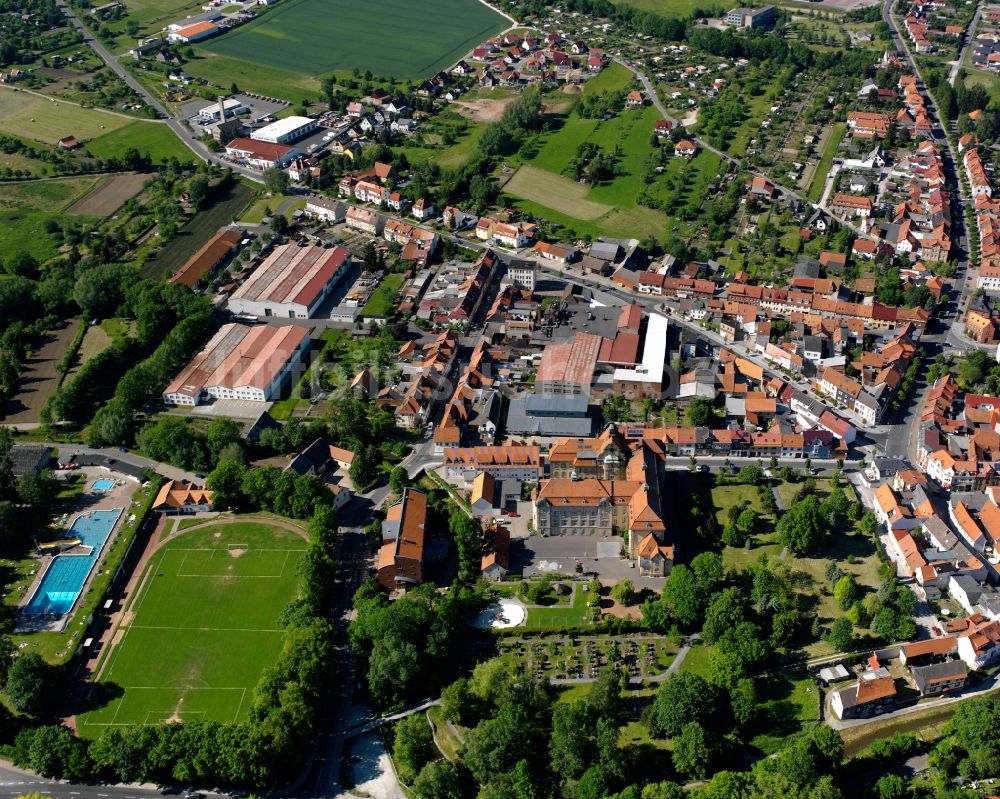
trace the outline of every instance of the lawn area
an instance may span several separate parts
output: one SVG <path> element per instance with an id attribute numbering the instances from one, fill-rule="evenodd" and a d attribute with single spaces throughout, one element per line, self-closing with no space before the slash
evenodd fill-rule
<path id="1" fill-rule="evenodd" d="M 697 0 L 612 0 L 617 5 L 627 5 L 645 11 L 658 14 L 663 16 L 690 17 L 694 10 L 704 8 L 706 4 Z"/>
<path id="2" fill-rule="evenodd" d="M 451 762 L 458 760 L 458 754 L 463 743 L 450 731 L 440 706 L 435 706 L 428 709 L 426 714 L 433 726 L 434 736 L 434 741 L 442 755 Z"/>
<path id="3" fill-rule="evenodd" d="M 0 251 L 6 253 L 27 252 L 37 259 L 43 261 L 57 255 L 57 248 L 51 237 L 43 231 L 45 223 L 51 219 L 61 224 L 64 220 L 64 210 L 93 189 L 101 179 L 96 177 L 79 177 L 4 184 L 0 189 Z M 75 216 L 75 220 L 82 222 L 93 222 L 96 218 Z"/>
<path id="4" fill-rule="evenodd" d="M 580 220 L 593 221 L 613 211 L 611 206 L 585 199 L 589 192 L 588 187 L 561 175 L 531 166 L 526 165 L 519 168 L 504 188 L 505 192 L 515 197 L 539 204 Z"/>
<path id="5" fill-rule="evenodd" d="M 634 76 L 628 69 L 614 61 L 594 77 L 586 81 L 583 87 L 583 94 L 588 95 L 602 92 L 615 91 L 625 88 L 634 80 Z"/>
<path id="6" fill-rule="evenodd" d="M 281 648 L 282 630 L 277 620 L 281 611 L 296 595 L 296 565 L 307 543 L 295 532 L 250 518 L 234 523 L 208 524 L 177 537 L 158 550 L 149 563 L 140 588 L 128 608 L 121 633 L 102 664 L 99 681 L 86 700 L 87 709 L 77 718 L 80 734 L 94 738 L 109 726 L 161 723 L 170 720 L 203 719 L 237 723 L 250 712 L 252 690 L 264 669 L 276 660 Z"/>
<path id="7" fill-rule="evenodd" d="M 305 206 L 306 199 L 292 195 L 269 195 L 264 193 L 243 211 L 239 221 L 251 224 L 260 224 L 266 215 L 265 211 L 268 210 L 272 213 L 276 212 L 288 199 L 293 201 L 285 212 L 287 216 L 292 211 Z"/>
<path id="8" fill-rule="evenodd" d="M 755 485 L 741 485 L 727 485 L 715 486 L 711 492 L 712 498 L 716 511 L 716 517 L 719 524 L 723 525 L 727 521 L 730 508 L 747 502 L 751 508 L 761 515 L 764 511 Z"/>
<path id="9" fill-rule="evenodd" d="M 836 123 L 828 129 L 826 142 L 821 159 L 813 175 L 808 194 L 808 198 L 814 202 L 818 202 L 822 195 L 827 177 L 840 142 L 846 129 L 846 123 Z"/>
<path id="10" fill-rule="evenodd" d="M 191 218 L 166 245 L 159 250 L 154 257 L 141 267 L 142 276 L 154 279 L 162 279 L 175 271 L 181 266 L 221 227 L 229 223 L 246 207 L 252 196 L 252 189 L 240 182 L 234 180 L 225 190 L 217 195 L 211 205 Z"/>
<path id="11" fill-rule="evenodd" d="M 765 754 L 769 755 L 786 745 L 789 738 L 802 732 L 819 722 L 821 693 L 813 678 L 805 672 L 791 675 L 787 674 L 757 679 L 756 686 L 759 693 L 762 717 L 758 725 L 762 731 L 751 739 L 751 743 Z"/>
<path id="12" fill-rule="evenodd" d="M 369 298 L 362 310 L 361 315 L 370 317 L 377 316 L 388 316 L 395 308 L 395 298 L 402 284 L 404 276 L 400 273 L 389 273 L 382 281 Z"/>
<path id="13" fill-rule="evenodd" d="M 125 116 L 93 108 L 86 108 L 66 102 L 58 102 L 21 91 L 5 88 L 0 91 L 0 131 L 51 144 L 66 136 L 75 136 L 78 141 L 86 142 L 106 133 L 136 123 Z"/>
<path id="14" fill-rule="evenodd" d="M 711 647 L 702 643 L 695 643 L 691 647 L 679 667 L 680 670 L 687 671 L 708 678 L 710 673 L 709 662 Z"/>
<path id="15" fill-rule="evenodd" d="M 120 155 L 127 148 L 135 148 L 140 154 L 147 155 L 155 165 L 175 157 L 182 162 L 192 162 L 196 160 L 192 151 L 186 147 L 167 125 L 154 122 L 136 121 L 102 135 L 87 143 L 86 150 L 95 158 L 108 158 Z"/>
<path id="16" fill-rule="evenodd" d="M 633 749 L 639 746 L 649 746 L 668 753 L 672 747 L 671 741 L 667 739 L 653 738 L 650 734 L 648 724 L 641 721 L 631 721 L 621 727 L 618 741 L 618 745 L 623 748 Z"/>
<path id="17" fill-rule="evenodd" d="M 594 683 L 579 683 L 571 685 L 561 685 L 557 687 L 558 695 L 556 702 L 559 703 L 570 704 L 579 700 L 585 700 L 591 694 Z"/>
<path id="18" fill-rule="evenodd" d="M 587 615 L 587 602 L 588 594 L 583 591 L 581 583 L 575 583 L 573 599 L 571 606 L 531 607 L 527 608 L 527 618 L 525 622 L 525 628 L 536 629 L 557 628 L 579 626 L 586 623 Z"/>
<path id="19" fill-rule="evenodd" d="M 598 125 L 598 120 L 590 119 L 584 119 L 574 116 L 569 116 L 561 128 L 546 137 L 544 143 L 531 160 L 532 166 L 559 174 L 567 165 L 569 157 L 576 152 L 579 146 L 585 142 L 592 136 Z"/>
<path id="20" fill-rule="evenodd" d="M 201 46 L 207 51 L 272 67 L 312 75 L 357 69 L 379 75 L 407 79 L 424 78 L 447 67 L 484 39 L 508 27 L 508 20 L 490 7 L 475 0 L 430 0 L 417 4 L 404 0 L 380 0 L 377 14 L 373 14 L 371 4 L 357 0 L 341 0 L 333 14 L 326 0 L 285 0 L 273 11 L 269 11 L 256 20 L 212 40 Z M 446 27 L 439 24 L 442 19 L 448 19 Z"/>

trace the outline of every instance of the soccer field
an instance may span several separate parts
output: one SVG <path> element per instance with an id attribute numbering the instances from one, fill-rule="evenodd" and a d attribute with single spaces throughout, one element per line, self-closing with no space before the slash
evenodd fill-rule
<path id="1" fill-rule="evenodd" d="M 359 0 L 283 0 L 274 10 L 253 21 L 202 45 L 207 51 L 241 60 L 309 75 L 319 75 L 333 71 L 370 70 L 374 75 L 404 79 L 424 78 L 452 64 L 483 40 L 509 26 L 510 20 L 477 0 L 381 0 L 376 4 Z"/>
<path id="2" fill-rule="evenodd" d="M 261 522 L 245 521 L 230 523 L 211 523 L 180 535 L 153 554 L 105 662 L 99 683 L 93 689 L 77 722 L 80 733 L 94 738 L 110 725 L 147 724 L 196 719 L 236 722 L 247 716 L 254 687 L 264 669 L 276 661 L 281 648 L 282 631 L 277 622 L 281 610 L 296 596 L 296 566 L 308 543 L 295 532 Z"/>

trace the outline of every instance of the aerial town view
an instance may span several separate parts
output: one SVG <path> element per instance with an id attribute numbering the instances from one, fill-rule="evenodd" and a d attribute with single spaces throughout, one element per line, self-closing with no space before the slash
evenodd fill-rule
<path id="1" fill-rule="evenodd" d="M 1000 787 L 1000 3 L 988 0 L 673 0 L 0 0 L 0 799 L 996 799 Z"/>

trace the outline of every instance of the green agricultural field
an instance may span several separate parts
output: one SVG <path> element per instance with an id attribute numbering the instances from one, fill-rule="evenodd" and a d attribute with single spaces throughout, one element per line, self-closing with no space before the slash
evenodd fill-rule
<path id="1" fill-rule="evenodd" d="M 60 102 L 13 89 L 2 89 L 0 93 L 0 131 L 51 144 L 66 136 L 73 136 L 83 142 L 133 123 L 128 117 L 94 108 L 86 108 L 66 102 Z"/>
<path id="2" fill-rule="evenodd" d="M 86 177 L 49 179 L 6 184 L 0 187 L 0 251 L 6 253 L 27 252 L 37 259 L 44 260 L 55 256 L 57 251 L 53 240 L 44 230 L 45 223 L 51 219 L 61 224 L 64 220 L 64 211 L 93 189 L 101 179 L 91 176 Z M 73 218 L 80 222 L 93 222 L 96 218 L 77 216 Z"/>
<path id="3" fill-rule="evenodd" d="M 236 57 L 230 57 L 199 48 L 196 57 L 184 64 L 185 71 L 196 78 L 200 78 L 227 89 L 234 83 L 243 90 L 253 91 L 272 97 L 314 101 L 320 99 L 320 82 L 317 77 L 246 60 Z"/>
<path id="4" fill-rule="evenodd" d="M 108 158 L 121 155 L 126 149 L 133 147 L 142 154 L 148 155 L 153 163 L 160 163 L 174 157 L 183 162 L 195 161 L 194 154 L 173 132 L 167 125 L 161 123 L 136 121 L 118 129 L 104 134 L 87 143 L 86 150 L 95 158 Z"/>
<path id="5" fill-rule="evenodd" d="M 212 53 L 310 75 L 357 69 L 383 76 L 412 79 L 425 77 L 447 67 L 484 39 L 509 26 L 509 20 L 486 5 L 475 0 L 427 0 L 418 4 L 405 0 L 382 0 L 376 7 L 360 0 L 341 0 L 334 14 L 325 0 L 284 0 L 275 10 L 265 13 L 261 18 L 206 43 L 203 48 Z M 446 26 L 440 25 L 443 19 L 449 20 Z"/>
<path id="6" fill-rule="evenodd" d="M 307 542 L 292 530 L 258 521 L 245 520 L 233 523 L 208 523 L 175 537 L 153 555 L 112 647 L 101 666 L 99 679 L 77 721 L 80 734 L 96 738 L 106 727 L 131 724 L 156 724 L 171 720 L 207 719 L 234 723 L 247 717 L 252 691 L 262 672 L 277 659 L 283 641 L 278 616 L 296 594 L 296 568 Z"/>
<path id="7" fill-rule="evenodd" d="M 167 17 L 185 17 L 184 10 L 190 13 L 201 10 L 201 2 L 189 0 L 129 0 L 126 5 L 128 12 L 128 18 L 142 23 Z"/>

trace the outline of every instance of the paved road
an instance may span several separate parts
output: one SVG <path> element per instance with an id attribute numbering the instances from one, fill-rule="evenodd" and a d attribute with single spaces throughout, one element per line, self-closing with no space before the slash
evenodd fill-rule
<path id="1" fill-rule="evenodd" d="M 81 785 L 45 779 L 9 765 L 0 765 L 0 797 L 14 797 L 36 793 L 56 799 L 154 799 L 166 795 L 154 785 L 133 786 L 125 785 Z M 207 799 L 225 796 L 210 792 L 202 792 Z"/>
<path id="2" fill-rule="evenodd" d="M 893 10 L 897 0 L 883 0 L 882 15 L 888 27 L 897 51 L 909 64 L 917 78 L 918 85 L 927 100 L 929 115 L 935 127 L 932 132 L 936 141 L 945 141 L 944 158 L 945 168 L 956 190 L 952 195 L 952 232 L 953 242 L 957 250 L 957 262 L 955 274 L 951 281 L 960 301 L 967 290 L 969 241 L 965 223 L 964 203 L 971 201 L 962 183 L 958 178 L 959 160 L 948 135 L 950 128 L 927 87 L 905 36 L 901 35 L 895 21 Z M 957 315 L 953 327 L 960 325 L 960 319 Z M 953 334 L 961 338 L 960 331 L 953 330 Z"/>
<path id="3" fill-rule="evenodd" d="M 962 66 L 969 48 L 974 39 L 976 29 L 982 10 L 983 6 L 982 2 L 978 2 L 975 14 L 966 31 L 962 34 L 964 38 L 964 44 L 956 61 L 955 61 L 949 74 L 949 83 L 954 86 L 958 73 Z"/>
<path id="4" fill-rule="evenodd" d="M 57 0 L 57 4 L 72 25 L 83 35 L 85 43 L 100 57 L 102 61 L 154 110 L 160 115 L 162 124 L 166 124 L 195 155 L 202 160 L 215 163 L 258 183 L 264 183 L 261 173 L 240 166 L 227 161 L 211 151 L 200 142 L 195 134 L 183 123 L 181 118 L 173 114 L 122 66 L 118 57 L 114 56 L 104 45 L 93 36 L 84 24 L 64 0 Z"/>
<path id="5" fill-rule="evenodd" d="M 122 452 L 116 448 L 95 448 L 77 444 L 67 443 L 53 443 L 52 446 L 58 449 L 60 459 L 68 460 L 70 456 L 88 456 L 98 455 L 106 457 L 109 461 L 115 461 L 145 469 L 151 469 L 156 471 L 169 479 L 199 484 L 204 484 L 204 476 L 200 477 L 195 473 L 162 463 L 132 452 Z M 110 468 L 114 469 L 114 463 L 109 463 Z"/>

